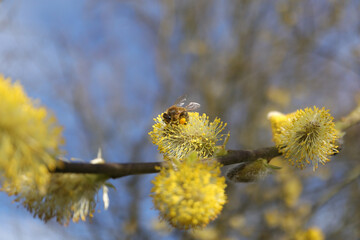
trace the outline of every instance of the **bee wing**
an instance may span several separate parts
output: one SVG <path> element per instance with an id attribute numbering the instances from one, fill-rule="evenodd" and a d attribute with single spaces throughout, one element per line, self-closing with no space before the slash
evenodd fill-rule
<path id="1" fill-rule="evenodd" d="M 179 97 L 174 104 L 175 105 L 180 107 L 183 106 L 186 100 L 187 96 L 185 95 L 183 95 Z"/>
<path id="2" fill-rule="evenodd" d="M 190 102 L 185 108 L 190 111 L 192 111 L 198 109 L 200 106 L 200 104 L 195 102 Z"/>

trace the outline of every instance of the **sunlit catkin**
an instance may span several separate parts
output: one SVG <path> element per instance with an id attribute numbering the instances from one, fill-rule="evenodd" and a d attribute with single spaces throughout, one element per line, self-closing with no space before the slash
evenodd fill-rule
<path id="1" fill-rule="evenodd" d="M 177 165 L 177 170 L 172 167 L 168 169 L 162 168 L 160 172 L 152 182 L 154 186 L 151 191 L 154 205 L 157 210 L 159 210 L 161 218 L 165 220 L 174 227 L 180 229 L 200 228 L 205 227 L 208 223 L 216 218 L 221 211 L 226 201 L 225 188 L 225 178 L 220 176 L 220 165 L 217 163 L 205 163 L 194 160 L 194 157 L 190 157 Z"/>
<path id="2" fill-rule="evenodd" d="M 11 188 L 15 192 L 20 191 L 22 187 L 23 176 L 35 187 L 43 194 L 50 179 L 49 170 L 55 169 L 56 165 L 56 158 L 60 153 L 59 147 L 63 144 L 63 140 L 61 135 L 62 129 L 57 123 L 56 120 L 44 107 L 40 107 L 38 103 L 27 97 L 22 87 L 18 82 L 12 83 L 10 79 L 6 79 L 0 74 L 0 174 L 0 183 L 2 187 L 7 189 Z"/>
<path id="3" fill-rule="evenodd" d="M 313 170 L 317 168 L 319 163 L 324 164 L 329 161 L 329 156 L 338 152 L 336 142 L 338 134 L 333 121 L 333 117 L 329 114 L 329 110 L 320 109 L 315 106 L 312 108 L 306 108 L 303 110 L 298 110 L 294 113 L 286 115 L 275 115 L 269 117 L 272 124 L 274 139 L 276 145 L 285 158 L 289 160 L 294 165 L 302 169 L 312 162 Z"/>
<path id="4" fill-rule="evenodd" d="M 99 190 L 103 188 L 104 209 L 108 207 L 107 185 L 106 181 L 108 177 L 104 175 L 96 174 L 52 173 L 45 194 L 40 194 L 29 179 L 23 176 L 21 179 L 22 181 L 22 187 L 19 192 L 13 193 L 11 189 L 5 189 L 10 193 L 16 195 L 15 201 L 20 203 L 35 217 L 37 217 L 45 222 L 54 219 L 60 224 L 67 225 L 70 221 L 77 222 L 80 220 L 85 221 L 89 217 L 93 217 L 98 199 Z M 101 164 L 105 162 L 100 156 L 90 162 L 93 164 Z"/>
<path id="5" fill-rule="evenodd" d="M 169 124 L 165 123 L 160 115 L 155 119 L 155 124 L 153 125 L 153 129 L 149 134 L 152 140 L 153 144 L 157 145 L 159 152 L 163 154 L 166 160 L 169 159 L 182 159 L 189 153 L 195 151 L 199 157 L 209 157 L 213 155 L 216 149 L 216 143 L 222 139 L 223 135 L 221 133 L 224 129 L 226 125 L 217 118 L 212 122 L 209 121 L 209 117 L 204 114 L 200 115 L 196 112 L 188 112 L 189 120 L 186 125 L 180 124 Z"/>

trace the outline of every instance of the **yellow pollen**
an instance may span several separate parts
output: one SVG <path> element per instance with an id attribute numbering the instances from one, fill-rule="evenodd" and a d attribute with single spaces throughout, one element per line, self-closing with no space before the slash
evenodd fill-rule
<path id="1" fill-rule="evenodd" d="M 187 123 L 186 118 L 180 118 L 179 122 L 180 124 L 185 125 Z"/>

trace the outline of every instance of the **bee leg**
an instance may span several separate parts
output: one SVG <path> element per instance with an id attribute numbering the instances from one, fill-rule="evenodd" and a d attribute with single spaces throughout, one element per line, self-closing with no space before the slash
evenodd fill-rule
<path id="1" fill-rule="evenodd" d="M 185 112 L 180 113 L 179 118 L 179 123 L 183 125 L 186 125 L 188 123 L 189 119 L 189 117 L 188 112 L 184 111 Z"/>

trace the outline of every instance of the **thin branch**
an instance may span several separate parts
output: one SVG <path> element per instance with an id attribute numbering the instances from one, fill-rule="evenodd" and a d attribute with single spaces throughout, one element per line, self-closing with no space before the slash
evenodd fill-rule
<path id="1" fill-rule="evenodd" d="M 161 166 L 167 166 L 167 162 L 151 162 L 129 163 L 110 163 L 98 164 L 69 162 L 59 161 L 59 166 L 52 173 L 70 173 L 93 174 L 103 174 L 108 176 L 111 178 L 118 178 L 130 175 L 145 174 L 154 173 L 158 172 Z M 267 159 L 269 163 L 273 157 L 281 155 L 276 147 L 269 147 L 252 150 L 227 150 L 227 154 L 220 157 L 212 158 L 212 160 L 216 160 L 224 166 L 238 163 L 255 161 L 259 158 Z M 360 105 L 347 116 L 336 122 L 336 127 L 341 131 L 345 131 L 350 127 L 360 122 Z M 339 144 L 338 150 L 341 151 L 341 144 Z"/>
<path id="2" fill-rule="evenodd" d="M 360 166 L 358 166 L 352 169 L 346 174 L 347 176 L 344 181 L 341 182 L 332 187 L 329 191 L 325 194 L 313 205 L 309 214 L 304 218 L 303 223 L 304 225 L 309 222 L 310 219 L 314 216 L 315 216 L 319 209 L 327 203 L 342 190 L 347 186 L 351 184 L 360 178 Z"/>
<path id="3" fill-rule="evenodd" d="M 311 212 L 312 213 L 316 212 L 318 209 L 324 205 L 329 201 L 337 194 L 342 190 L 348 185 L 349 185 L 355 181 L 360 177 L 360 166 L 357 166 L 349 171 L 346 175 L 347 175 L 346 179 L 344 181 L 337 184 L 330 189 L 327 194 L 323 195 L 319 201 L 314 205 L 313 206 Z"/>
<path id="4" fill-rule="evenodd" d="M 358 124 L 360 121 L 360 101 L 358 105 L 350 114 L 349 114 L 337 122 L 336 123 L 336 128 L 340 130 L 341 131 L 345 131 L 352 126 Z"/>
<path id="5" fill-rule="evenodd" d="M 108 176 L 111 178 L 119 178 L 124 176 L 140 174 L 156 173 L 158 168 L 162 166 L 165 166 L 166 162 L 153 162 L 131 163 L 115 163 L 93 164 L 89 163 L 67 162 L 61 162 L 57 168 L 52 172 L 57 173 L 77 173 L 86 174 L 84 173 L 91 174 L 103 174 Z"/>
<path id="6" fill-rule="evenodd" d="M 52 172 L 57 173 L 74 173 L 103 174 L 108 176 L 111 178 L 118 178 L 130 175 L 143 174 L 155 173 L 159 171 L 159 167 L 163 166 L 167 166 L 167 162 L 154 162 L 132 163 L 115 163 L 95 164 L 85 163 L 71 162 L 67 162 L 61 161 L 61 164 Z M 264 158 L 269 160 L 275 157 L 280 155 L 276 147 L 269 147 L 253 150 L 229 150 L 227 155 L 215 158 L 215 160 L 219 162 L 224 165 L 228 165 L 245 162 L 249 162 L 254 161 L 259 158 Z"/>

